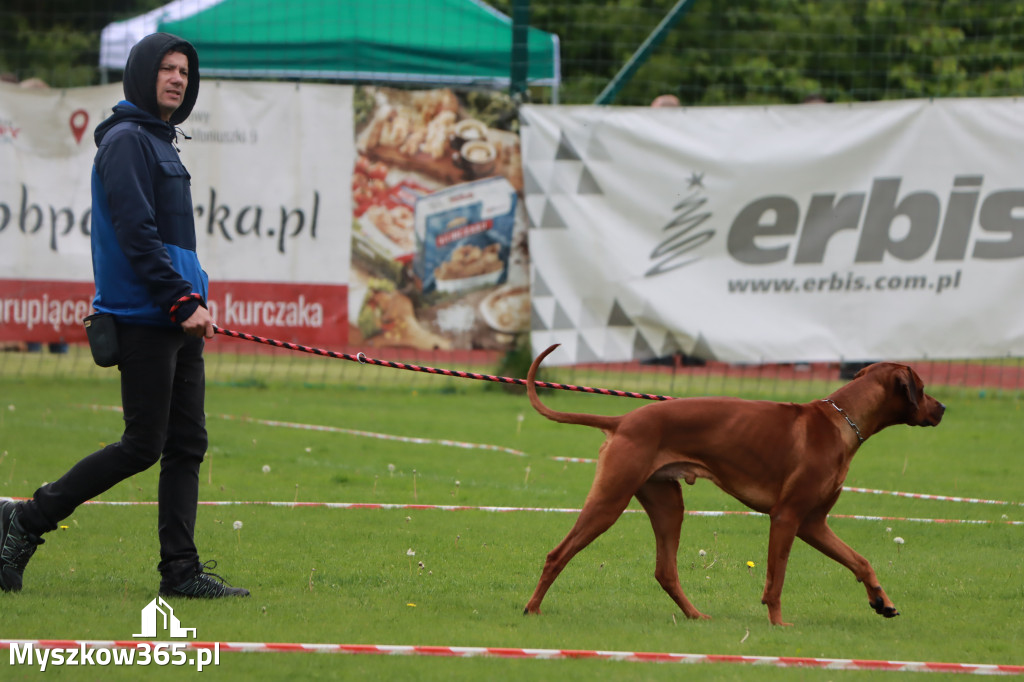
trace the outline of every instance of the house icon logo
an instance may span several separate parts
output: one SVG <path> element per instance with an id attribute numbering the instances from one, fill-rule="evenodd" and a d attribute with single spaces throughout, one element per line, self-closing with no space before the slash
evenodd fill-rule
<path id="1" fill-rule="evenodd" d="M 183 628 L 179 620 L 174 614 L 173 608 L 161 597 L 155 598 L 141 610 L 141 633 L 134 634 L 133 637 L 140 638 L 153 638 L 157 636 L 158 626 L 172 638 L 196 637 L 196 628 Z"/>

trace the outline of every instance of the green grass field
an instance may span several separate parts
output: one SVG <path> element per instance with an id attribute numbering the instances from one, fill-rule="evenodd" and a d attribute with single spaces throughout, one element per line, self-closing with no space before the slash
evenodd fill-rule
<path id="1" fill-rule="evenodd" d="M 225 602 L 175 602 L 176 614 L 203 641 L 476 646 L 1024 664 L 1024 530 L 1023 506 L 960 503 L 846 492 L 835 514 L 986 521 L 971 525 L 836 518 L 831 526 L 871 561 L 902 616 L 886 621 L 869 609 L 864 591 L 846 570 L 798 542 L 794 547 L 783 595 L 783 614 L 795 627 L 773 629 L 761 604 L 768 523 L 762 516 L 687 517 L 678 558 L 683 588 L 712 621 L 688 622 L 654 581 L 654 542 L 645 515 L 630 512 L 570 564 L 548 594 L 540 618 L 521 615 L 548 552 L 573 524 L 575 514 L 533 511 L 450 511 L 431 509 L 352 509 L 258 505 L 200 506 L 196 535 L 203 559 L 218 559 L 217 572 L 254 593 L 248 599 Z M 595 457 L 602 436 L 594 430 L 550 423 L 532 412 L 525 397 L 491 384 L 432 377 L 411 387 L 364 388 L 332 382 L 309 385 L 285 379 L 235 383 L 215 375 L 207 392 L 211 449 L 201 472 L 201 500 L 579 508 L 590 485 L 593 464 L 554 461 L 553 456 Z M 155 595 L 158 582 L 155 506 L 85 505 L 52 534 L 27 567 L 24 592 L 0 595 L 0 639 L 127 640 L 139 629 L 140 611 Z M 1021 502 L 1023 428 L 1020 398 L 937 389 L 933 393 L 950 407 L 938 429 L 892 428 L 868 441 L 854 461 L 847 486 Z M 729 680 L 857 680 L 897 674 L 720 665 L 689 665 L 576 660 L 556 661 L 280 653 L 229 653 L 202 674 L 209 679 L 552 680 L 676 680 L 682 676 Z M 120 404 L 115 371 L 84 377 L 0 376 L 0 496 L 23 497 L 120 433 L 120 415 L 105 408 Z M 188 672 L 181 667 L 36 668 L 11 664 L 2 652 L 2 679 L 177 679 Z M 639 400 L 547 391 L 545 401 L 559 409 L 611 414 L 639 407 Z M 100 501 L 154 502 L 157 472 L 153 469 L 106 492 Z M 704 480 L 684 490 L 688 510 L 739 510 L 743 507 Z M 267 424 L 265 420 L 406 437 L 402 440 Z M 491 445 L 524 453 L 456 446 L 438 441 Z"/>

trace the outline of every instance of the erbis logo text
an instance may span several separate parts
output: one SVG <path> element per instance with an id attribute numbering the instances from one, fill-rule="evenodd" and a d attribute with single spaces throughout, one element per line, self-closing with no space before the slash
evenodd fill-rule
<path id="1" fill-rule="evenodd" d="M 824 193 L 812 194 L 805 211 L 795 198 L 781 194 L 756 198 L 738 211 L 726 235 L 726 251 L 738 262 L 753 265 L 783 263 L 821 265 L 834 236 L 846 231 L 860 232 L 851 264 L 881 263 L 887 255 L 906 262 L 923 258 L 934 248 L 934 261 L 999 260 L 1024 258 L 1024 189 L 1011 188 L 982 193 L 982 175 L 957 175 L 945 204 L 936 193 L 921 190 L 900 196 L 901 178 L 875 178 L 869 191 L 844 194 Z M 673 217 L 662 229 L 663 238 L 650 255 L 652 265 L 644 275 L 655 276 L 697 262 L 700 248 L 715 238 L 717 230 L 702 226 L 713 218 L 706 208 L 708 198 L 695 189 L 673 207 Z M 982 232 L 974 235 L 975 222 Z"/>
<path id="2" fill-rule="evenodd" d="M 879 263 L 888 255 L 907 262 L 923 258 L 936 245 L 934 261 L 962 261 L 969 257 L 977 259 L 1010 259 L 1024 257 L 1024 189 L 996 190 L 982 197 L 983 175 L 956 176 L 944 212 L 940 197 L 929 191 L 913 192 L 899 197 L 901 178 L 876 178 L 869 193 L 831 194 L 813 194 L 801 224 L 800 205 L 791 197 L 781 195 L 758 198 L 739 211 L 730 228 L 727 240 L 728 253 L 738 261 L 750 264 L 781 263 L 791 258 L 794 264 L 822 264 L 829 241 L 837 234 L 847 230 L 860 231 L 854 263 Z M 893 237 L 893 226 L 898 221 L 907 226 L 902 237 Z M 984 234 L 974 238 L 973 248 L 969 248 L 975 219 Z"/>

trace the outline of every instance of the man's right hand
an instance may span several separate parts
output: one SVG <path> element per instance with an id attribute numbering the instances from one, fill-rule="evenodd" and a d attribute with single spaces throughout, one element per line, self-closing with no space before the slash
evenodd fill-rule
<path id="1" fill-rule="evenodd" d="M 207 308 L 199 306 L 191 316 L 181 323 L 181 325 L 186 334 L 197 337 L 202 337 L 207 339 L 211 339 L 215 336 L 213 319 Z"/>

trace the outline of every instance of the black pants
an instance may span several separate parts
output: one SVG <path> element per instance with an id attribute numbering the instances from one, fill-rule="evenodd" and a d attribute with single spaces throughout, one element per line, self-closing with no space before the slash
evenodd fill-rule
<path id="1" fill-rule="evenodd" d="M 199 561 L 194 536 L 198 499 L 198 480 L 200 468 L 208 443 L 205 421 L 205 399 L 204 339 L 187 336 L 182 329 L 118 324 L 118 339 L 121 352 L 120 372 L 125 428 L 122 438 L 82 459 L 58 480 L 41 486 L 25 506 L 23 518 L 29 529 L 40 533 L 56 529 L 59 522 L 71 515 L 79 505 L 160 461 L 161 465 L 158 488 L 158 533 L 160 544 L 160 571 L 165 578 L 176 579 Z"/>

